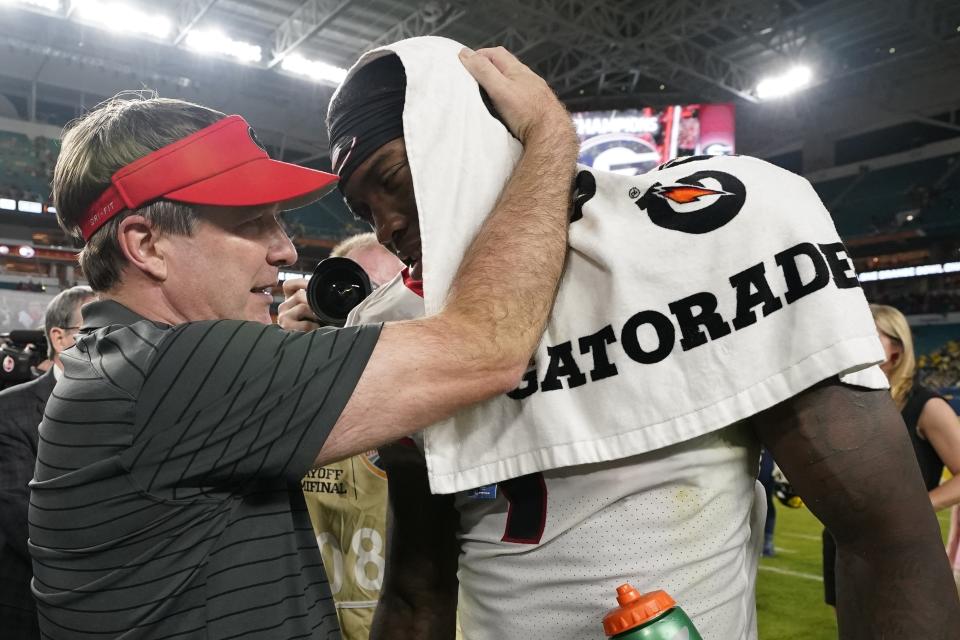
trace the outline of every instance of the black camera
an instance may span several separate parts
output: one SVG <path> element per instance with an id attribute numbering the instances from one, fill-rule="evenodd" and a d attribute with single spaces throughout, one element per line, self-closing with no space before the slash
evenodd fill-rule
<path id="1" fill-rule="evenodd" d="M 32 380 L 37 376 L 36 367 L 47 358 L 47 340 L 43 330 L 15 330 L 0 335 L 0 339 L 5 340 L 0 346 L 0 388 L 4 388 Z"/>
<path id="2" fill-rule="evenodd" d="M 368 276 L 361 266 L 353 260 L 342 257 L 332 257 L 321 261 L 314 270 L 307 288 L 307 297 L 310 308 L 317 317 L 321 325 L 342 327 L 345 323 L 349 312 L 367 297 L 373 290 Z"/>

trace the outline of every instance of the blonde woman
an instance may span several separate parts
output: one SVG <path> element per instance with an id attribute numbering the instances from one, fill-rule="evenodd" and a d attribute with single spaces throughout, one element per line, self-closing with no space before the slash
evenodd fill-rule
<path id="1" fill-rule="evenodd" d="M 915 382 L 916 364 L 911 331 L 904 315 L 892 306 L 870 304 L 871 309 L 886 358 L 880 367 L 889 380 L 891 394 L 903 418 L 934 510 L 939 510 L 960 504 L 960 424 L 955 413 L 948 403 L 934 391 Z M 834 579 L 835 545 L 831 535 L 825 529 L 823 540 L 825 602 L 836 607 Z M 949 481 L 939 484 L 945 465 L 954 475 Z"/>
<path id="2" fill-rule="evenodd" d="M 903 314 L 892 306 L 870 305 L 887 358 L 880 366 L 890 382 L 891 394 L 904 419 L 934 510 L 940 510 L 960 503 L 960 426 L 956 414 L 947 402 L 932 390 L 914 382 L 916 367 L 911 330 Z M 945 465 L 955 476 L 941 486 L 940 481 Z"/>

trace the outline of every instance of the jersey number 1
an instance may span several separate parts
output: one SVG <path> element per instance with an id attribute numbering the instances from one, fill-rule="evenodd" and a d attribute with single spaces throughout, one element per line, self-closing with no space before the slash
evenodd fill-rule
<path id="1" fill-rule="evenodd" d="M 539 544 L 544 533 L 547 511 L 547 490 L 543 474 L 538 472 L 498 483 L 499 489 L 509 503 L 506 525 L 502 541 L 523 544 Z"/>

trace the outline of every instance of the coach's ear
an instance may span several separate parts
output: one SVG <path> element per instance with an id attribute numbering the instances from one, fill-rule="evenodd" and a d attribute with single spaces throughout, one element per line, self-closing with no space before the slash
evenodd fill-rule
<path id="1" fill-rule="evenodd" d="M 130 265 L 152 278 L 161 281 L 167 279 L 167 268 L 162 249 L 157 245 L 161 235 L 157 229 L 142 215 L 130 215 L 123 219 L 118 226 L 117 235 L 120 248 L 124 256 Z"/>

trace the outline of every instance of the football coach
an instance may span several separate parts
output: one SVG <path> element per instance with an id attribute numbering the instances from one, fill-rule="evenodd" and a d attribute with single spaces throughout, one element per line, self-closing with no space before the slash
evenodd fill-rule
<path id="1" fill-rule="evenodd" d="M 314 201 L 334 184 L 335 176 L 271 160 L 244 119 L 181 101 L 150 98 L 110 100 L 73 123 L 65 134 L 52 185 L 61 226 L 85 241 L 79 260 L 100 301 L 86 306 L 76 347 L 63 354 L 64 378 L 56 385 L 43 419 L 29 514 L 30 546 L 41 633 L 47 638 L 149 638 L 153 639 L 340 638 L 334 607 L 298 482 L 308 469 L 377 447 L 517 385 L 543 329 L 555 293 L 566 250 L 566 225 L 578 145 L 568 116 L 544 81 L 503 50 L 463 51 L 461 57 L 524 146 L 523 156 L 491 215 L 466 255 L 443 310 L 422 321 L 289 333 L 269 324 L 270 288 L 297 255 L 277 216 L 281 211 Z M 380 145 L 376 126 L 354 145 Z"/>

